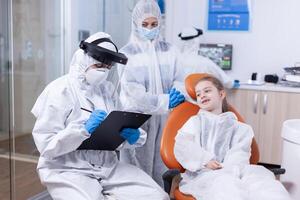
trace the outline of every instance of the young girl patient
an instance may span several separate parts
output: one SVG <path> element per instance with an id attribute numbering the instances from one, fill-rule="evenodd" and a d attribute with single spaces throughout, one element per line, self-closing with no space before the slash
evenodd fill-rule
<path id="1" fill-rule="evenodd" d="M 279 181 L 275 180 L 274 174 L 262 166 L 252 165 L 249 164 L 252 140 L 254 136 L 252 128 L 247 124 L 239 122 L 234 113 L 228 111 L 228 106 L 226 101 L 224 88 L 219 80 L 211 76 L 204 76 L 196 85 L 195 90 L 199 107 L 201 108 L 197 115 L 191 117 L 183 126 L 179 131 L 176 137 L 174 153 L 177 160 L 186 170 L 182 177 L 179 188 L 181 192 L 191 195 L 198 200 L 290 200 L 289 195 Z"/>

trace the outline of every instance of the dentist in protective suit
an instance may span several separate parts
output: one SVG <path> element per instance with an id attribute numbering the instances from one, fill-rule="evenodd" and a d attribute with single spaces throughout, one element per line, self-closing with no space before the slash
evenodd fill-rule
<path id="1" fill-rule="evenodd" d="M 120 53 L 108 34 L 100 32 L 91 36 L 80 44 L 80 48 L 75 53 L 71 62 L 70 70 L 68 74 L 57 79 L 48 85 L 38 98 L 32 110 L 36 118 L 36 122 L 33 131 L 34 140 L 40 154 L 37 170 L 42 182 L 46 187 L 53 199 L 95 200 L 110 199 L 126 200 L 139 199 L 169 199 L 167 194 L 143 171 L 131 165 L 118 162 L 116 151 L 94 150 L 77 150 L 81 143 L 92 135 L 96 128 L 105 118 L 107 113 L 115 109 L 118 98 L 114 95 L 115 85 L 109 80 L 110 74 L 117 70 L 110 70 L 114 63 L 126 64 L 127 60 L 126 56 Z M 123 128 L 119 134 L 126 140 L 119 148 L 132 148 L 143 145 L 146 139 L 146 133 L 140 129 Z M 82 109 L 83 108 L 94 111 L 90 113 Z"/>
<path id="2" fill-rule="evenodd" d="M 174 87 L 174 83 L 178 78 L 179 70 L 176 64 L 178 50 L 168 43 L 162 40 L 160 36 L 161 18 L 161 14 L 160 9 L 156 1 L 152 0 L 140 0 L 136 5 L 132 13 L 132 29 L 129 42 L 120 50 L 128 57 L 128 63 L 124 69 L 121 83 L 121 101 L 124 109 L 132 111 L 144 112 L 153 114 L 152 116 L 143 127 L 148 132 L 148 137 L 144 146 L 134 149 L 126 149 L 122 150 L 120 155 L 121 161 L 135 165 L 142 169 L 154 179 L 158 183 L 163 186 L 162 175 L 167 169 L 162 160 L 160 154 L 160 145 L 161 135 L 167 115 L 169 110 L 175 107 L 184 101 L 185 97 L 178 91 Z"/>

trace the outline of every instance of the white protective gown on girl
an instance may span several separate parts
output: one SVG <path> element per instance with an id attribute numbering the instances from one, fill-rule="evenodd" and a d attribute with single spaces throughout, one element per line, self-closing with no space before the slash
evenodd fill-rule
<path id="1" fill-rule="evenodd" d="M 77 150 L 80 144 L 90 136 L 85 127 L 85 122 L 89 119 L 90 113 L 80 109 L 85 108 L 89 110 L 100 109 L 110 113 L 115 107 L 115 103 L 112 98 L 113 85 L 109 81 L 105 81 L 97 87 L 92 87 L 86 83 L 84 72 L 95 61 L 81 50 L 77 50 L 74 55 L 71 64 L 69 74 L 59 78 L 48 85 L 37 100 L 32 110 L 32 112 L 37 119 L 32 133 L 34 138 L 35 143 L 40 153 L 40 156 L 37 168 L 41 181 L 46 187 L 53 199 L 80 200 L 91 200 L 114 199 L 130 200 L 135 199 L 169 199 L 167 194 L 145 173 L 136 167 L 123 163 L 119 163 L 116 151 L 84 150 Z M 141 136 L 135 145 L 129 145 L 126 140 L 122 147 L 133 147 L 142 145 L 146 139 L 146 133 L 141 130 Z M 110 36 L 104 33 L 97 33 L 88 38 L 86 41 L 91 42 L 104 37 L 110 38 Z"/>
<path id="2" fill-rule="evenodd" d="M 178 161 L 186 170 L 182 175 L 182 180 L 179 187 L 180 191 L 186 194 L 190 194 L 198 200 L 290 200 L 289 196 L 287 192 L 279 181 L 275 180 L 274 174 L 262 166 L 250 165 L 249 162 L 252 139 L 254 135 L 251 127 L 246 124 L 239 122 L 236 117 L 232 112 L 227 112 L 217 115 L 206 111 L 200 110 L 198 114 L 190 118 L 179 131 L 175 139 L 176 140 L 174 150 L 175 156 Z M 224 168 L 217 170 L 211 170 L 204 167 L 210 160 L 215 160 L 221 163 Z"/>
<path id="3" fill-rule="evenodd" d="M 147 141 L 143 147 L 121 151 L 121 161 L 132 164 L 137 166 L 154 178 L 154 180 L 162 186 L 163 184 L 162 175 L 167 169 L 162 160 L 160 154 L 160 142 L 162 132 L 169 108 L 169 96 L 168 92 L 172 88 L 178 74 L 178 70 L 176 66 L 177 50 L 168 43 L 161 40 L 159 34 L 153 41 L 140 37 L 139 32 L 143 20 L 148 17 L 157 17 L 159 24 L 161 23 L 159 7 L 155 1 L 151 0 L 140 0 L 134 8 L 132 15 L 132 30 L 129 43 L 122 48 L 121 52 L 125 54 L 128 58 L 128 62 L 124 69 L 121 82 L 121 92 L 120 96 L 123 108 L 127 110 L 154 114 L 144 125 L 143 128 L 147 133 Z"/>

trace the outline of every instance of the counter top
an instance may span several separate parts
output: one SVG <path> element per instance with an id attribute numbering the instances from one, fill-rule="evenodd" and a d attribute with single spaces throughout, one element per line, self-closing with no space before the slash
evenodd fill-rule
<path id="1" fill-rule="evenodd" d="M 239 88 L 238 89 L 252 90 L 267 91 L 283 92 L 300 93 L 300 87 L 289 87 L 280 85 L 278 84 L 266 83 L 262 85 L 255 85 L 245 84 L 241 84 Z"/>

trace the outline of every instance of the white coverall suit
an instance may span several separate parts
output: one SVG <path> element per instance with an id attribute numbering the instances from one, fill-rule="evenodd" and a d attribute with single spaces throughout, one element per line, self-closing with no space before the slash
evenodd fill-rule
<path id="1" fill-rule="evenodd" d="M 145 199 L 169 199 L 167 194 L 145 173 L 141 170 L 131 165 L 118 162 L 116 151 L 90 150 L 76 150 L 82 142 L 90 136 L 85 127 L 85 123 L 89 117 L 90 113 L 80 109 L 85 108 L 91 110 L 100 109 L 108 112 L 114 109 L 114 101 L 111 99 L 112 85 L 109 81 L 105 81 L 95 88 L 88 85 L 85 79 L 85 71 L 91 63 L 91 58 L 80 49 L 75 52 L 71 64 L 69 74 L 59 78 L 48 85 L 37 100 L 32 110 L 32 112 L 37 119 L 32 133 L 37 147 L 40 153 L 40 157 L 37 168 L 41 181 L 47 188 L 53 199 L 80 200 L 118 199 L 122 200 Z M 142 145 L 146 139 L 146 133 L 141 130 L 141 136 L 135 145 L 131 145 L 125 140 L 123 147 L 128 146 L 132 147 Z M 86 41 L 91 42 L 104 37 L 111 38 L 108 34 L 102 33 L 98 33 L 88 38 Z"/>
<path id="2" fill-rule="evenodd" d="M 139 34 L 139 29 L 141 28 L 143 20 L 148 17 L 154 17 L 158 19 L 158 23 L 160 23 L 160 10 L 155 1 L 151 0 L 140 0 L 132 12 L 132 30 L 129 42 L 121 50 L 128 58 L 128 62 L 124 69 L 121 84 L 121 92 L 120 96 L 123 108 L 126 110 L 141 112 L 153 114 L 151 118 L 144 124 L 143 128 L 147 133 L 147 141 L 142 147 L 133 149 L 125 149 L 121 151 L 121 161 L 135 165 L 142 169 L 154 179 L 159 185 L 163 186 L 162 175 L 167 169 L 160 156 L 160 146 L 161 136 L 165 122 L 169 109 L 169 96 L 168 92 L 174 87 L 174 83 L 178 75 L 179 71 L 176 65 L 177 54 L 178 52 L 176 48 L 168 43 L 160 39 L 159 35 L 152 40 L 143 39 Z"/>
<path id="3" fill-rule="evenodd" d="M 198 200 L 290 200 L 288 193 L 280 182 L 275 180 L 274 174 L 262 166 L 248 164 L 251 153 L 251 143 L 254 135 L 251 126 L 237 121 L 236 116 L 231 112 L 227 112 L 217 115 L 200 109 L 198 114 L 190 118 L 179 131 L 175 139 L 174 153 L 177 161 L 187 170 L 182 175 L 182 180 L 179 187 L 180 191 L 186 194 L 190 194 Z M 210 170 L 204 166 L 211 160 L 216 160 L 224 167 L 217 170 Z"/>

